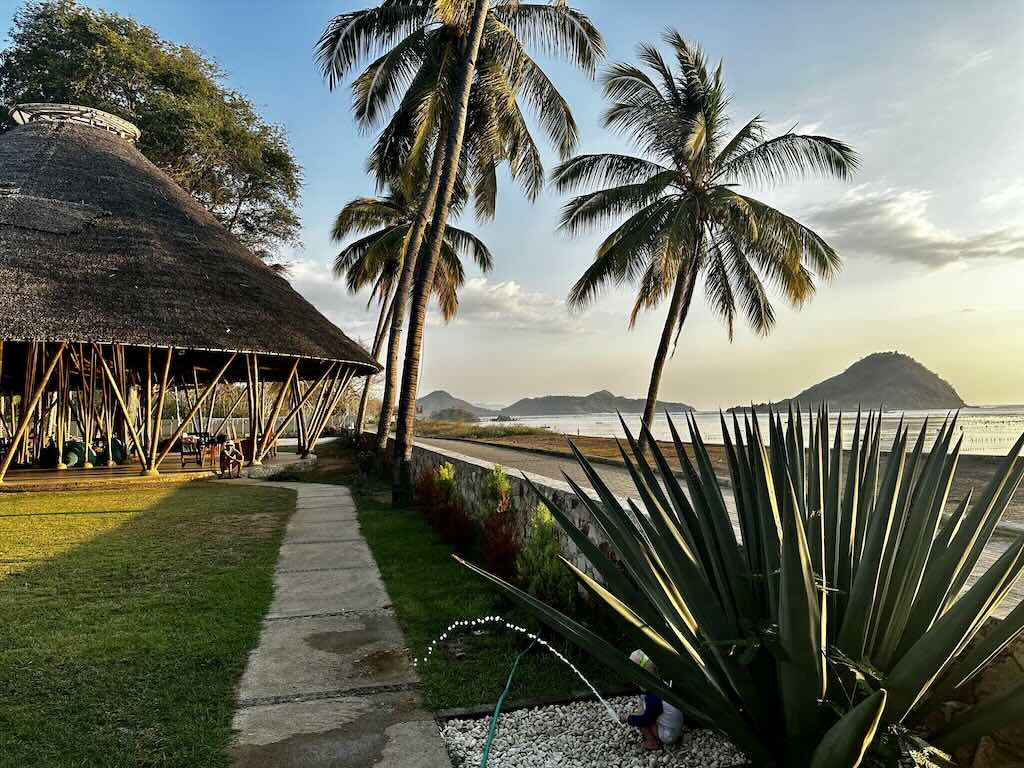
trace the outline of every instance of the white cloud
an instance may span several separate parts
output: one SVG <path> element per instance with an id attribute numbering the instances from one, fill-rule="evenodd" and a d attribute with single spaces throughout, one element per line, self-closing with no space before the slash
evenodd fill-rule
<path id="1" fill-rule="evenodd" d="M 1024 203 L 1024 181 L 1019 179 L 1008 184 L 1004 187 L 984 197 L 979 200 L 979 207 L 991 211 L 1001 210 L 1011 205 Z"/>
<path id="2" fill-rule="evenodd" d="M 582 326 L 569 316 L 564 299 L 550 296 L 542 292 L 528 290 L 514 280 L 495 282 L 483 277 L 468 279 L 459 293 L 459 310 L 453 324 L 480 326 L 496 326 L 506 330 L 513 329 L 526 329 L 554 333 L 577 333 L 582 331 Z"/>
<path id="3" fill-rule="evenodd" d="M 563 298 L 557 298 L 542 292 L 528 290 L 514 280 L 496 282 L 481 277 L 468 279 L 459 292 L 459 308 L 457 316 L 450 324 L 480 327 L 499 327 L 503 330 L 526 329 L 547 333 L 581 333 L 583 329 L 577 318 L 569 315 Z M 367 293 L 354 296 L 348 293 L 343 281 L 335 280 L 328 266 L 318 261 L 300 260 L 290 262 L 288 280 L 294 288 L 351 337 L 365 341 L 371 338 L 375 330 L 378 309 L 375 304 L 368 310 L 366 306 Z M 442 324 L 436 306 L 433 302 L 427 320 L 433 325 Z"/>
<path id="4" fill-rule="evenodd" d="M 811 209 L 806 218 L 842 253 L 856 252 L 894 261 L 912 262 L 935 267 L 981 259 L 1002 258 L 1024 258 L 1024 229 L 1013 227 L 993 229 L 962 235 L 942 227 L 929 218 L 928 207 L 932 194 L 929 190 L 891 188 L 873 191 L 866 184 L 851 190 L 836 202 Z"/>
<path id="5" fill-rule="evenodd" d="M 994 53 L 993 49 L 986 49 L 971 53 L 955 71 L 955 74 L 961 74 L 986 64 L 993 59 Z"/>

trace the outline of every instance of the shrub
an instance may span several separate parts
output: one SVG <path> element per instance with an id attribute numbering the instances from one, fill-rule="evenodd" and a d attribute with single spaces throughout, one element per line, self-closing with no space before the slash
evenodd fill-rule
<path id="1" fill-rule="evenodd" d="M 507 580 L 514 579 L 516 571 L 516 561 L 519 551 L 519 544 L 514 511 L 511 505 L 511 485 L 502 468 L 496 465 L 488 476 L 481 491 L 481 495 L 484 561 L 490 571 Z"/>
<path id="2" fill-rule="evenodd" d="M 450 545 L 454 552 L 462 556 L 469 556 L 473 549 L 476 539 L 475 524 L 466 511 L 455 486 L 455 472 L 452 463 L 446 463 L 439 466 L 435 472 L 425 469 L 417 479 L 416 490 L 417 505 L 429 523 L 446 543 Z"/>
<path id="3" fill-rule="evenodd" d="M 570 571 L 560 559 L 561 547 L 554 518 L 545 504 L 541 501 L 536 507 L 531 517 L 530 525 L 525 544 L 516 562 L 516 574 L 519 585 L 533 596 L 565 613 L 571 614 L 575 612 L 577 593 L 576 582 Z"/>
<path id="4" fill-rule="evenodd" d="M 580 492 L 577 496 L 612 542 L 613 560 L 549 499 L 544 499 L 552 514 L 601 577 L 602 585 L 576 570 L 577 578 L 614 613 L 627 636 L 656 663 L 659 677 L 628 661 L 627 651 L 519 589 L 467 563 L 570 640 L 622 675 L 677 706 L 692 722 L 724 733 L 758 766 L 810 768 L 873 766 L 909 757 L 917 765 L 948 765 L 947 752 L 1015 722 L 1024 696 L 1023 686 L 995 705 L 977 704 L 934 728 L 928 716 L 977 675 L 1024 629 L 1024 611 L 1015 611 L 992 632 L 971 643 L 1024 571 L 1024 536 L 1014 542 L 967 585 L 1000 518 L 1024 476 L 1023 435 L 984 491 L 972 502 L 969 493 L 947 521 L 942 515 L 959 455 L 955 418 L 946 420 L 930 450 L 924 451 L 927 423 L 908 453 L 908 427 L 900 425 L 886 461 L 881 462 L 881 415 L 858 416 L 853 443 L 844 462 L 840 423 L 831 442 L 828 412 L 824 407 L 809 425 L 807 445 L 799 411 L 790 411 L 788 426 L 770 411 L 768 448 L 756 416 L 723 428 L 739 534 L 695 420 L 687 416 L 691 445 L 687 450 L 670 419 L 675 451 L 682 467 L 686 492 L 648 431 L 651 463 L 627 430 L 631 464 L 644 508 L 624 508 L 587 461 L 579 457 L 601 503 Z"/>
<path id="5" fill-rule="evenodd" d="M 425 468 L 420 473 L 416 480 L 415 491 L 415 498 L 417 506 L 429 524 L 436 529 L 438 526 L 441 495 L 437 476 L 435 472 Z"/>

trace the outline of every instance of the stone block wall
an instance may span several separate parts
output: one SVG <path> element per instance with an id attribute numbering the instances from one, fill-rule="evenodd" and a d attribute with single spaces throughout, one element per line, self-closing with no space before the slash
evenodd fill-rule
<path id="1" fill-rule="evenodd" d="M 443 463 L 451 463 L 455 471 L 455 484 L 468 512 L 474 519 L 481 520 L 484 515 L 480 505 L 481 492 L 487 477 L 492 471 L 495 464 L 435 447 L 416 444 L 413 453 L 414 478 L 426 470 L 434 473 Z M 608 543 L 587 509 L 566 483 L 527 472 L 527 477 L 565 513 L 596 544 L 610 554 Z M 515 511 L 520 540 L 524 540 L 530 524 L 530 517 L 540 499 L 525 480 L 521 471 L 505 468 L 511 487 L 512 507 Z M 563 555 L 590 576 L 597 578 L 597 573 L 559 526 L 558 530 Z"/>

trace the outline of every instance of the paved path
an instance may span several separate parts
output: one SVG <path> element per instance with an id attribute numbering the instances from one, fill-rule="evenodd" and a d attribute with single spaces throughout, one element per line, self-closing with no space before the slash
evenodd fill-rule
<path id="1" fill-rule="evenodd" d="M 507 470 L 517 469 L 563 481 L 562 471 L 566 472 L 584 488 L 591 487 L 575 460 L 545 455 L 514 448 L 493 446 L 468 441 L 433 438 L 417 438 L 416 442 L 502 465 Z M 597 472 L 615 494 L 622 497 L 638 498 L 635 485 L 626 469 L 604 464 L 594 464 Z M 969 585 L 1000 556 L 1019 533 L 1015 528 L 993 537 L 983 553 L 969 581 Z M 995 615 L 1001 619 L 1024 599 L 1024 578 L 1021 578 L 1001 603 Z M 722 488 L 727 503 L 732 510 L 732 493 L 728 488 Z M 734 527 L 739 528 L 734 519 Z"/>
<path id="2" fill-rule="evenodd" d="M 258 647 L 251 654 L 237 693 L 238 703 L 233 724 L 235 730 L 234 763 L 238 768 L 437 768 L 451 765 L 433 718 L 421 708 L 416 676 L 409 664 L 403 634 L 397 625 L 388 595 L 370 551 L 359 530 L 354 503 L 346 487 L 324 484 L 278 483 L 297 492 L 297 508 L 288 525 L 276 567 L 274 598 L 264 622 Z"/>

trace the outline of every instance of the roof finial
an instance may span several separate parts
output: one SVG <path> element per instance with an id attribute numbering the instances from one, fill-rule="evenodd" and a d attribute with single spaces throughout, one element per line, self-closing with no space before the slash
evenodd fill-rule
<path id="1" fill-rule="evenodd" d="M 115 134 L 131 142 L 137 141 L 142 132 L 132 123 L 109 113 L 94 108 L 67 104 L 41 103 L 26 103 L 14 106 L 11 110 L 11 117 L 18 125 L 36 121 L 59 122 L 73 122 L 99 128 Z"/>

